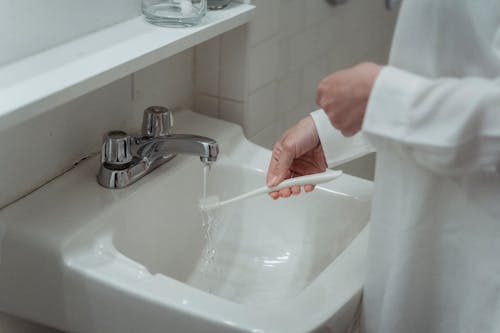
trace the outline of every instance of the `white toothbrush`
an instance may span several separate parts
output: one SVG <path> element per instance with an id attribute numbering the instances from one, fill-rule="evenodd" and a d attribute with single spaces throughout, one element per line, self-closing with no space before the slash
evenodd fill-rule
<path id="1" fill-rule="evenodd" d="M 294 186 L 313 185 L 324 183 L 334 180 L 342 175 L 342 171 L 339 170 L 327 171 L 320 173 L 297 177 L 288 179 L 273 187 L 264 186 L 232 198 L 220 202 L 218 196 L 211 196 L 200 200 L 199 203 L 200 209 L 204 211 L 215 209 L 221 206 L 236 202 L 250 197 L 275 191 Z"/>

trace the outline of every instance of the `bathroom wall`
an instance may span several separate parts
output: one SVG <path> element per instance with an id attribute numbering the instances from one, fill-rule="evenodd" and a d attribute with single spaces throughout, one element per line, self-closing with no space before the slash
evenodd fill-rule
<path id="1" fill-rule="evenodd" d="M 1 49 L 0 56 L 0 66 L 12 61 L 28 56 L 67 41 L 138 15 L 140 11 L 140 1 L 134 0 L 109 0 L 105 1 L 97 0 L 76 1 L 58 0 L 21 0 L 2 0 L 0 4 L 0 45 Z"/>
<path id="2" fill-rule="evenodd" d="M 82 158 L 99 151 L 102 137 L 110 129 L 121 129 L 129 131 L 138 131 L 142 121 L 142 112 L 146 107 L 155 104 L 192 108 L 193 66 L 194 51 L 190 49 L 186 51 L 117 81 L 29 120 L 19 125 L 0 132 L 0 154 L 6 158 L 0 158 L 0 208 L 47 182 L 71 167 Z"/>
<path id="3" fill-rule="evenodd" d="M 316 108 L 314 101 L 315 88 L 320 78 L 333 71 L 366 60 L 385 62 L 396 14 L 385 11 L 382 0 L 350 0 L 344 5 L 332 7 L 322 0 L 254 0 L 257 10 L 254 22 L 117 81 L 14 127 L 0 132 L 0 208 L 30 192 L 59 175 L 81 159 L 99 150 L 102 135 L 110 129 L 139 130 L 143 108 L 156 104 L 174 106 L 194 107 L 196 111 L 239 123 L 249 138 L 259 144 L 270 147 L 285 129 Z M 24 321 L 0 312 L 0 333 L 56 333 L 57 331 Z M 370 157 L 346 168 L 357 175 L 370 177 L 374 163 Z M 56 44 L 97 28 L 103 22 L 98 22 L 59 40 L 52 40 Z M 45 44 L 22 52 L 26 55 L 51 45 Z M 118 21 L 130 14 L 128 10 L 112 19 Z M 140 3 L 134 0 L 127 0 L 125 7 Z M 0 63 L 14 59 L 6 57 Z M 45 3 L 55 5 L 57 0 Z"/>
<path id="4" fill-rule="evenodd" d="M 143 108 L 153 104 L 193 107 L 196 111 L 225 119 L 242 125 L 247 137 L 258 144 L 271 148 L 283 131 L 316 108 L 314 101 L 315 89 L 319 80 L 328 73 L 366 60 L 385 62 L 396 13 L 385 11 L 383 1 L 365 0 L 350 0 L 345 4 L 333 7 L 322 0 L 253 0 L 258 9 L 254 21 L 250 24 L 229 32 L 181 54 L 149 67 L 41 115 L 15 127 L 0 132 L 0 154 L 9 157 L 0 159 L 0 208 L 40 186 L 69 168 L 76 162 L 91 153 L 98 151 L 102 135 L 111 128 L 138 129 Z M 369 178 L 373 169 L 373 159 L 365 158 L 344 169 L 355 174 Z"/>
<path id="5" fill-rule="evenodd" d="M 315 103 L 316 87 L 321 78 L 334 71 L 365 61 L 386 63 L 397 11 L 386 11 L 383 0 L 350 0 L 345 4 L 333 6 L 322 0 L 252 0 L 257 7 L 256 17 L 250 24 L 211 40 L 196 48 L 195 64 L 195 107 L 200 112 L 241 124 L 248 138 L 260 145 L 270 148 L 285 130 L 312 111 L 318 108 Z M 373 178 L 374 155 L 341 166 L 346 172 L 367 178 Z"/>

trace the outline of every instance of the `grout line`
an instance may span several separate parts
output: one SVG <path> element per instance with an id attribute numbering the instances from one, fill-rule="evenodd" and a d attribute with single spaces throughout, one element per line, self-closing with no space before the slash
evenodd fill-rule
<path id="1" fill-rule="evenodd" d="M 12 205 L 26 197 L 35 192 L 44 186 L 48 184 L 63 175 L 69 172 L 79 165 L 83 161 L 94 157 L 100 155 L 100 151 L 98 152 L 93 152 L 85 156 L 74 163 L 69 167 L 65 169 L 64 170 L 53 177 L 37 186 L 30 190 L 26 193 L 17 198 L 10 202 L 9 202 L 2 207 L 0 207 L 0 211 L 9 206 Z"/>
<path id="2" fill-rule="evenodd" d="M 237 103 L 242 104 L 246 104 L 246 102 L 238 100 L 230 99 L 232 98 L 219 97 L 219 100 L 222 101 Z"/>
<path id="3" fill-rule="evenodd" d="M 217 82 L 217 108 L 216 117 L 220 119 L 220 111 L 221 89 L 222 83 L 221 85 L 222 78 L 222 74 L 221 76 L 222 70 L 222 36 L 219 36 L 217 41 L 218 45 L 217 44 L 218 50 L 218 61 Z"/>
<path id="4" fill-rule="evenodd" d="M 273 84 L 279 85 L 278 84 L 278 79 L 276 78 L 272 80 L 263 85 L 260 86 L 252 90 L 248 90 L 248 94 L 247 97 L 249 97 L 255 94 L 257 91 L 262 90 L 267 88 Z"/>
<path id="5" fill-rule="evenodd" d="M 130 96 L 132 104 L 134 102 L 135 98 L 135 73 L 132 73 L 131 76 L 131 87 L 130 92 L 131 96 Z"/>
<path id="6" fill-rule="evenodd" d="M 256 41 L 253 42 L 248 44 L 249 48 L 252 48 L 260 46 L 260 44 L 263 44 L 271 40 L 272 39 L 277 37 L 278 39 L 280 36 L 281 35 L 277 32 L 274 33 L 268 36 L 263 39 Z"/>

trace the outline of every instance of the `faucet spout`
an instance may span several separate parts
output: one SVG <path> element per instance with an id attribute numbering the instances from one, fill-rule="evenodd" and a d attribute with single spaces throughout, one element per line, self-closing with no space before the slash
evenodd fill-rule
<path id="1" fill-rule="evenodd" d="M 197 155 L 199 156 L 201 161 L 205 163 L 215 162 L 217 159 L 219 151 L 218 143 L 213 139 L 201 136 L 188 134 L 173 134 L 160 137 L 152 138 L 141 138 L 136 141 L 137 151 L 137 156 L 148 158 L 152 160 L 165 156 L 179 153 Z"/>

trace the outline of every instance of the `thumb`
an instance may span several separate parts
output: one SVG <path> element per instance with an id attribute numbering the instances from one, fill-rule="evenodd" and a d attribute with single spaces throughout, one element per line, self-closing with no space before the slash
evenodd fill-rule
<path id="1" fill-rule="evenodd" d="M 268 170 L 266 182 L 267 182 L 267 186 L 275 186 L 282 182 L 284 179 L 289 178 L 290 174 L 290 168 L 295 158 L 295 150 L 281 141 L 285 140 L 281 140 L 275 145 L 273 149 L 271 161 Z"/>

